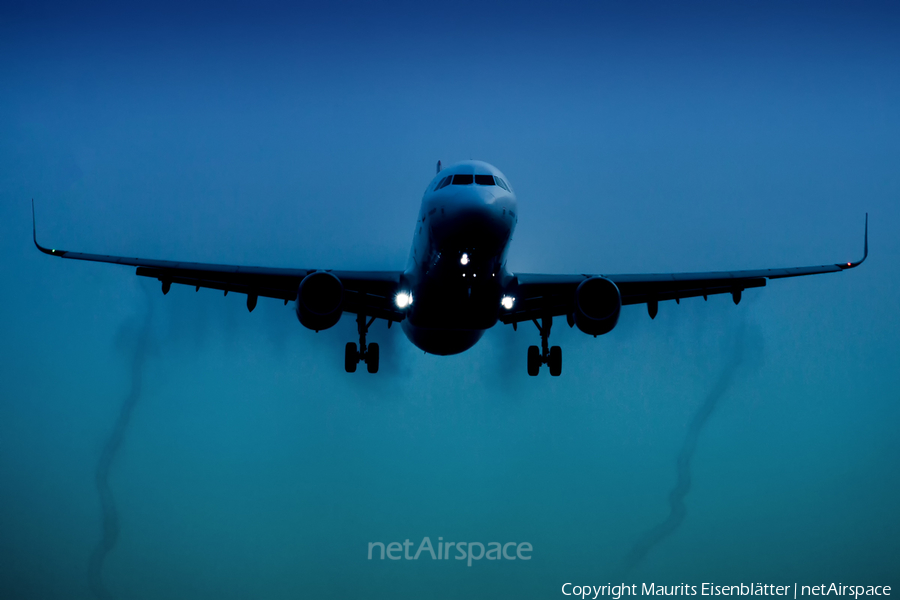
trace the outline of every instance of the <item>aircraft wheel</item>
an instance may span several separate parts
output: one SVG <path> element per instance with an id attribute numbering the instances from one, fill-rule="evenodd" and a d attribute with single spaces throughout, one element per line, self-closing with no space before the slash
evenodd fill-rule
<path id="1" fill-rule="evenodd" d="M 348 342 L 345 347 L 345 371 L 349 373 L 355 372 L 359 361 L 359 356 L 356 344 L 352 342 Z"/>
<path id="2" fill-rule="evenodd" d="M 372 343 L 368 345 L 366 359 L 367 369 L 369 373 L 377 373 L 379 366 L 379 345 L 376 343 Z"/>
<path id="3" fill-rule="evenodd" d="M 558 377 L 561 373 L 562 360 L 561 349 L 559 346 L 554 346 L 550 348 L 548 365 L 551 376 Z"/>
<path id="4" fill-rule="evenodd" d="M 536 346 L 529 346 L 527 353 L 527 371 L 529 376 L 537 376 L 540 370 L 541 362 L 540 349 Z"/>

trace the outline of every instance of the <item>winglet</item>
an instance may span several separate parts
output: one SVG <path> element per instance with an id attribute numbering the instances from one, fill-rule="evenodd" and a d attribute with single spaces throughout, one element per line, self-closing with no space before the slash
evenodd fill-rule
<path id="1" fill-rule="evenodd" d="M 853 262 L 842 263 L 835 265 L 844 270 L 857 267 L 865 261 L 868 255 L 868 242 L 867 238 L 868 224 L 868 213 L 866 213 L 865 221 L 864 244 L 864 255 L 859 261 Z"/>
<path id="2" fill-rule="evenodd" d="M 34 200 L 32 199 L 33 232 L 33 240 L 36 247 L 43 253 L 52 255 L 57 256 L 62 256 L 67 252 L 65 251 L 45 248 L 39 244 L 36 238 L 36 232 Z"/>

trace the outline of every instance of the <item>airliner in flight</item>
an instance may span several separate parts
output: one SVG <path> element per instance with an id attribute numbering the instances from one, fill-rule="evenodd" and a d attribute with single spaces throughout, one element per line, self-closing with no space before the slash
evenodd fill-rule
<path id="1" fill-rule="evenodd" d="M 308 268 L 273 268 L 167 261 L 81 253 L 41 247 L 32 228 L 36 247 L 50 256 L 133 266 L 137 275 L 159 279 L 166 295 L 173 283 L 245 294 L 248 310 L 253 311 L 260 296 L 295 302 L 296 317 L 303 326 L 318 332 L 334 326 L 345 312 L 356 315 L 359 343 L 349 342 L 345 348 L 345 371 L 354 372 L 362 361 L 370 374 L 379 371 L 379 346 L 366 340 L 368 330 L 376 319 L 385 319 L 389 327 L 397 321 L 410 341 L 428 354 L 451 355 L 470 349 L 498 321 L 516 328 L 518 323 L 534 322 L 542 344 L 527 348 L 527 373 L 535 377 L 546 364 L 552 377 L 562 374 L 561 347 L 548 345 L 554 317 L 565 317 L 567 324 L 595 337 L 609 332 L 616 326 L 622 305 L 646 304 L 650 318 L 656 318 L 659 302 L 728 293 L 739 304 L 744 289 L 762 287 L 771 279 L 844 271 L 860 265 L 868 255 L 867 216 L 862 260 L 818 266 L 715 272 L 652 274 L 539 274 L 510 272 L 506 265 L 511 238 L 519 216 L 516 196 L 508 179 L 496 168 L 482 161 L 463 161 L 443 169 L 438 161 L 437 174 L 427 187 L 416 222 L 411 250 L 405 271 L 348 271 Z"/>

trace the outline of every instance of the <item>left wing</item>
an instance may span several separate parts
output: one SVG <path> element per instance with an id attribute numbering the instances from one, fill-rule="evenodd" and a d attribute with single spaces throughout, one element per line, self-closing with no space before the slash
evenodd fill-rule
<path id="1" fill-rule="evenodd" d="M 136 267 L 136 275 L 159 279 L 162 284 L 162 290 L 165 295 L 173 283 L 194 286 L 197 291 L 202 287 L 247 295 L 247 306 L 252 312 L 259 296 L 280 299 L 286 303 L 296 299 L 300 281 L 317 269 L 294 269 L 242 266 L 158 260 L 83 253 L 44 247 L 37 242 L 33 207 L 33 237 L 35 246 L 43 253 L 63 258 L 124 265 Z M 344 288 L 343 311 L 392 321 L 402 321 L 406 316 L 395 307 L 393 299 L 398 287 L 401 271 L 328 271 L 339 278 Z"/>
<path id="2" fill-rule="evenodd" d="M 623 306 L 646 303 L 651 319 L 657 315 L 659 301 L 687 298 L 727 293 L 731 294 L 736 304 L 740 301 L 743 289 L 765 286 L 768 280 L 824 273 L 839 272 L 856 267 L 863 263 L 868 254 L 866 213 L 863 257 L 858 261 L 817 266 L 751 270 L 711 272 L 655 274 L 621 274 L 599 275 L 613 281 L 619 289 Z M 581 282 L 596 275 L 585 274 L 569 275 L 516 274 L 512 287 L 515 291 L 516 304 L 513 310 L 501 312 L 500 319 L 503 323 L 512 324 L 547 317 L 567 315 L 571 318 L 574 308 L 575 290 Z"/>

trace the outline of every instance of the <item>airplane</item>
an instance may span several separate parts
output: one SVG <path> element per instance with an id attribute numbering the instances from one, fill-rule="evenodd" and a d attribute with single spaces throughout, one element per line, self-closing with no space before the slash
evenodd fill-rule
<path id="1" fill-rule="evenodd" d="M 516 328 L 520 322 L 534 322 L 542 342 L 527 349 L 527 374 L 535 377 L 545 364 L 553 377 L 562 374 L 561 347 L 548 345 L 553 318 L 565 316 L 568 325 L 594 337 L 610 332 L 617 324 L 622 306 L 645 303 L 651 320 L 657 316 L 659 302 L 728 293 L 737 305 L 746 289 L 764 287 L 768 280 L 841 271 L 858 267 L 868 256 L 866 213 L 863 257 L 859 261 L 806 267 L 711 272 L 647 274 L 551 274 L 511 273 L 507 268 L 507 257 L 519 210 L 515 192 L 503 172 L 483 161 L 467 160 L 443 168 L 438 160 L 437 172 L 426 189 L 417 218 L 410 255 L 404 271 L 351 271 L 305 268 L 271 268 L 156 260 L 81 253 L 44 247 L 37 242 L 33 200 L 33 239 L 39 251 L 56 257 L 133 266 L 137 275 L 159 280 L 166 295 L 174 283 L 247 295 L 246 307 L 252 312 L 260 296 L 294 302 L 296 315 L 302 325 L 316 332 L 334 327 L 345 313 L 355 314 L 359 341 L 345 344 L 345 371 L 354 372 L 362 361 L 370 374 L 379 369 L 379 345 L 365 340 L 375 319 L 398 322 L 409 341 L 427 353 L 450 356 L 470 349 L 498 321 Z"/>

